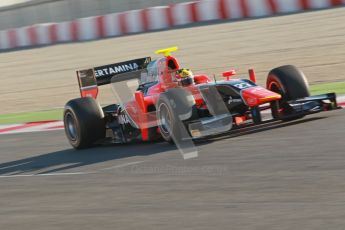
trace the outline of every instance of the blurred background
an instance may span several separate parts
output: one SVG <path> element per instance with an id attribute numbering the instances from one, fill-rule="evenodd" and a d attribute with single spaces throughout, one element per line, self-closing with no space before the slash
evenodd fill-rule
<path id="1" fill-rule="evenodd" d="M 331 0 L 319 0 L 307 1 L 310 5 L 306 5 L 304 0 L 205 0 L 192 2 L 180 0 L 0 0 L 0 57 L 1 73 L 0 78 L 1 106 L 0 115 L 13 113 L 61 109 L 68 100 L 80 96 L 75 71 L 147 56 L 158 57 L 154 54 L 155 50 L 178 45 L 179 51 L 175 54 L 183 67 L 192 69 L 195 74 L 204 74 L 221 79 L 222 72 L 235 69 L 239 77 L 248 78 L 248 69 L 255 68 L 260 86 L 265 84 L 267 73 L 274 67 L 289 64 L 297 65 L 307 76 L 310 84 L 343 82 L 345 78 L 338 71 L 345 68 L 345 48 L 344 43 L 345 23 L 345 9 L 342 2 Z M 103 104 L 110 104 L 115 100 L 110 87 L 105 86 L 100 90 L 99 101 Z M 155 6 L 166 6 L 151 8 L 149 12 L 143 9 Z M 324 8 L 333 8 L 326 10 L 315 10 Z M 118 12 L 124 12 L 119 17 Z M 147 20 L 145 24 L 144 13 Z"/>
<path id="2" fill-rule="evenodd" d="M 188 0 L 149 0 L 151 1 L 143 0 L 2 0 L 0 3 L 0 30 L 4 30 L 10 28 L 14 28 L 27 26 L 39 23 L 56 22 L 69 21 L 78 18 L 126 11 L 131 10 L 140 9 L 148 7 L 173 4 L 184 2 L 188 2 Z"/>

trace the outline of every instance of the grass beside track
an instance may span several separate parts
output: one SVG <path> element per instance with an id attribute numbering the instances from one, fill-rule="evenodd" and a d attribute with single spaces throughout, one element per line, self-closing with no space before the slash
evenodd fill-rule
<path id="1" fill-rule="evenodd" d="M 41 121 L 50 120 L 62 120 L 63 113 L 63 109 L 52 109 L 54 110 L 49 110 L 33 112 L 17 113 L 0 115 L 0 124 L 15 124 L 29 122 Z"/>
<path id="2" fill-rule="evenodd" d="M 342 95 L 345 94 L 345 82 L 333 82 L 335 83 L 330 83 L 311 85 L 310 87 L 310 91 L 312 95 L 324 94 L 325 93 L 334 92 L 338 95 Z"/>
<path id="3" fill-rule="evenodd" d="M 40 121 L 51 120 L 61 120 L 63 115 L 63 109 L 52 109 L 54 110 L 49 110 L 33 112 L 18 113 L 10 114 L 6 114 L 0 115 L 0 124 L 16 124 L 20 123 Z M 330 83 L 311 85 L 310 87 L 310 91 L 312 95 L 322 94 L 330 92 L 334 92 L 338 94 L 338 95 L 345 94 L 345 82 L 337 82 L 335 83 Z"/>

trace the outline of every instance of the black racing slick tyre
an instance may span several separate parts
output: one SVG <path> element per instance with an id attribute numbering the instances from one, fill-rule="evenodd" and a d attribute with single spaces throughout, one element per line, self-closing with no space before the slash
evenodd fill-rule
<path id="1" fill-rule="evenodd" d="M 282 120 L 290 120 L 297 119 L 303 117 L 302 115 L 291 116 L 293 112 L 290 107 L 287 101 L 294 100 L 310 96 L 308 83 L 306 78 L 302 71 L 301 71 L 296 67 L 292 65 L 287 65 L 278 67 L 270 71 L 267 78 L 267 89 L 282 95 L 282 99 L 280 101 L 271 103 L 272 113 L 273 117 L 276 118 L 285 117 L 280 115 L 283 110 L 284 115 L 288 115 L 289 118 L 287 119 L 282 118 Z"/>
<path id="2" fill-rule="evenodd" d="M 195 106 L 195 102 L 193 97 L 187 90 L 176 88 L 178 89 L 171 89 L 166 92 L 161 94 L 157 102 L 156 110 L 158 125 L 162 138 L 166 141 L 173 144 L 177 141 L 181 141 L 186 138 L 189 138 L 190 136 L 183 122 L 188 120 L 195 119 L 197 112 Z"/>
<path id="3" fill-rule="evenodd" d="M 176 138 L 180 138 L 180 132 L 178 124 L 178 117 L 176 113 L 173 108 L 169 99 L 166 95 L 162 94 L 159 99 L 157 103 L 157 114 L 158 126 L 161 135 L 164 140 L 172 144 L 174 143 L 173 136 Z"/>
<path id="4" fill-rule="evenodd" d="M 90 147 L 98 140 L 105 138 L 105 127 L 104 114 L 100 106 L 97 101 L 93 98 L 89 97 L 84 98 L 79 98 L 71 100 L 66 103 L 64 111 L 64 125 L 65 131 L 67 138 L 72 146 L 76 149 L 82 149 Z"/>

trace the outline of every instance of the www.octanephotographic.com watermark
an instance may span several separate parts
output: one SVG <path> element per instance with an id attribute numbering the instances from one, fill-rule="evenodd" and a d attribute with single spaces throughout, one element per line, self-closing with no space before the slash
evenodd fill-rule
<path id="1" fill-rule="evenodd" d="M 119 168 L 112 171 L 115 173 L 124 174 L 129 175 L 127 174 L 138 175 L 159 175 L 182 176 L 222 176 L 227 174 L 229 170 L 227 166 L 177 166 L 171 165 L 153 166 L 133 165 L 125 168 Z"/>

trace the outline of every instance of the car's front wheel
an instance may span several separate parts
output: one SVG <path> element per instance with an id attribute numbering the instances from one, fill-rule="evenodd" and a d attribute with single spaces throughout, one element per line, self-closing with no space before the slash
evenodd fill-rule
<path id="1" fill-rule="evenodd" d="M 271 103 L 272 115 L 275 119 L 291 120 L 300 118 L 304 116 L 299 114 L 293 115 L 293 109 L 289 106 L 288 101 L 306 97 L 310 96 L 308 83 L 306 78 L 304 74 L 297 67 L 290 65 L 286 65 L 284 66 L 278 67 L 270 71 L 267 78 L 267 89 L 282 95 L 282 99 L 280 101 Z M 289 118 L 285 119 L 284 116 Z"/>

